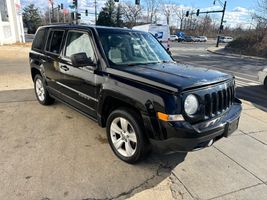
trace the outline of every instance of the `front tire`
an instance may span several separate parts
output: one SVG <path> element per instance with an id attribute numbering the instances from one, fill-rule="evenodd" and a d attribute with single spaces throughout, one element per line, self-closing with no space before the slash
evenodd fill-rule
<path id="1" fill-rule="evenodd" d="M 144 130 L 142 124 L 140 124 L 141 117 L 134 111 L 130 109 L 121 108 L 114 111 L 110 114 L 107 120 L 107 137 L 110 145 L 113 151 L 117 157 L 124 161 L 128 163 L 134 163 L 140 160 L 145 157 L 147 150 L 147 144 L 146 139 L 143 134 Z"/>
<path id="2" fill-rule="evenodd" d="M 39 103 L 43 105 L 48 105 L 53 104 L 55 100 L 51 97 L 50 96 L 48 92 L 45 87 L 45 85 L 43 79 L 41 75 L 37 74 L 34 78 L 34 88 L 36 97 Z"/>

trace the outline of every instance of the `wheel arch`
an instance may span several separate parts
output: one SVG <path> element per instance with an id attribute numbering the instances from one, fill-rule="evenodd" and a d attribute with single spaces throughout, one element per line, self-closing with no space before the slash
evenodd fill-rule
<path id="1" fill-rule="evenodd" d="M 146 107 L 146 106 L 137 100 L 131 98 L 120 94 L 107 94 L 100 98 L 100 101 L 98 107 L 98 122 L 101 127 L 106 127 L 106 125 L 107 119 L 110 113 L 116 109 L 124 107 L 124 108 L 128 108 L 132 110 L 136 113 L 137 113 L 140 118 L 142 121 L 142 126 L 144 127 L 145 135 L 150 138 L 153 137 L 153 133 L 151 125 Z"/>
<path id="2" fill-rule="evenodd" d="M 34 67 L 32 67 L 31 70 L 31 75 L 33 82 L 34 80 L 34 79 L 37 74 L 42 75 L 40 70 Z"/>
<path id="3" fill-rule="evenodd" d="M 267 88 L 267 76 L 266 76 L 263 82 L 264 87 Z"/>

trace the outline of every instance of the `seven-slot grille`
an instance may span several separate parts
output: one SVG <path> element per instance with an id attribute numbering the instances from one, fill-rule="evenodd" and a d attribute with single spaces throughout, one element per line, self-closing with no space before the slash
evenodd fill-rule
<path id="1" fill-rule="evenodd" d="M 205 117 L 207 118 L 211 118 L 227 110 L 232 104 L 234 100 L 235 90 L 234 85 L 233 84 L 229 85 L 224 87 L 226 88 L 220 89 L 209 94 L 205 94 Z"/>

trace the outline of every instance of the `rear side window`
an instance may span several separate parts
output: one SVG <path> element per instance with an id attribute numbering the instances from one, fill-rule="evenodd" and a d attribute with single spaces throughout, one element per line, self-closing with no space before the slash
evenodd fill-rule
<path id="1" fill-rule="evenodd" d="M 46 29 L 40 29 L 36 34 L 32 45 L 32 49 L 39 50 L 43 50 L 44 48 L 45 43 L 46 39 L 46 35 L 47 31 Z"/>
<path id="2" fill-rule="evenodd" d="M 51 52 L 55 54 L 60 54 L 60 50 L 62 41 L 63 39 L 64 31 L 60 31 L 54 30 L 56 31 L 51 31 L 49 35 L 48 44 L 47 42 L 46 51 L 47 51 Z"/>

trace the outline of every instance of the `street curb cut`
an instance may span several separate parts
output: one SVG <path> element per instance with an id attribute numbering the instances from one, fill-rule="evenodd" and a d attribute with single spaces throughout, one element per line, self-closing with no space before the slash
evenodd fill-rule
<path id="1" fill-rule="evenodd" d="M 216 51 L 210 49 L 206 49 L 207 51 L 211 53 L 220 55 L 231 56 L 241 58 L 246 58 L 260 60 L 266 61 L 267 59 L 265 58 L 258 57 L 254 56 L 241 55 L 237 54 L 227 53 L 216 52 Z"/>

